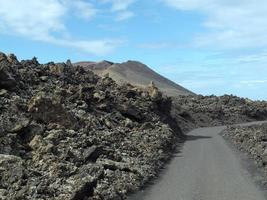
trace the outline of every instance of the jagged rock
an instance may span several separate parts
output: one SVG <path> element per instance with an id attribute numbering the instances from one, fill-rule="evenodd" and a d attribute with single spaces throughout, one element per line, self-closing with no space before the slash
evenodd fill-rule
<path id="1" fill-rule="evenodd" d="M 125 122 L 125 126 L 131 128 L 133 128 L 134 124 L 133 124 L 132 120 L 131 120 L 128 118 L 126 118 Z"/>
<path id="2" fill-rule="evenodd" d="M 226 95 L 218 97 L 213 95 L 214 96 L 208 96 L 197 95 L 193 96 L 181 96 L 173 99 L 174 104 L 179 105 L 181 110 L 189 114 L 181 116 L 188 120 L 192 121 L 200 126 L 220 125 L 231 124 L 236 124 L 244 122 L 257 121 L 266 119 L 267 113 L 266 101 L 250 101 L 246 99 L 237 97 L 232 95 Z"/>
<path id="3" fill-rule="evenodd" d="M 153 124 L 149 122 L 145 122 L 141 127 L 142 130 L 151 129 L 155 126 Z"/>
<path id="4" fill-rule="evenodd" d="M 101 147 L 93 145 L 94 146 L 92 146 L 88 148 L 83 151 L 83 158 L 84 162 L 91 161 L 91 162 L 95 162 L 97 159 L 102 153 L 103 152 Z"/>
<path id="5" fill-rule="evenodd" d="M 126 117 L 127 117 L 132 120 L 136 121 L 140 121 L 144 118 L 142 113 L 140 109 L 133 105 L 129 104 L 123 104 L 125 105 L 120 105 L 119 108 L 120 112 Z"/>
<path id="6" fill-rule="evenodd" d="M 71 63 L 57 63 L 39 64 L 36 58 L 16 63 L 14 58 L 0 54 L 0 78 L 0 91 L 7 90 L 0 97 L 0 153 L 8 157 L 0 156 L 0 195 L 5 195 L 7 200 L 20 199 L 43 199 L 52 200 L 75 199 L 125 199 L 128 193 L 141 187 L 156 175 L 170 157 L 182 135 L 179 125 L 181 124 L 189 130 L 199 124 L 197 120 L 203 119 L 224 121 L 228 115 L 237 117 L 241 120 L 256 117 L 264 117 L 266 109 L 266 103 L 251 102 L 232 97 L 193 97 L 182 97 L 176 101 L 161 95 L 154 85 L 150 86 L 150 92 L 145 88 L 140 88 L 127 84 L 119 86 L 109 77 L 100 78 L 91 71 L 80 66 L 73 67 Z M 262 151 L 264 144 L 255 146 L 256 151 Z M 178 111 L 171 113 L 171 109 Z M 264 142 L 264 137 L 260 140 Z M 217 110 L 220 114 L 216 115 Z"/>
<path id="7" fill-rule="evenodd" d="M 41 76 L 40 79 L 45 82 L 46 81 L 48 80 L 48 76 Z"/>
<path id="8" fill-rule="evenodd" d="M 28 104 L 28 110 L 32 115 L 35 120 L 40 121 L 40 120 L 48 124 L 49 123 L 57 123 L 63 126 L 68 127 L 75 127 L 76 123 L 76 121 L 73 115 L 65 110 L 61 102 L 60 103 L 60 99 L 48 97 L 43 93 L 39 93 L 30 100 Z"/>
<path id="9" fill-rule="evenodd" d="M 0 199 L 3 200 L 7 200 L 8 191 L 5 189 L 0 189 Z"/>
<path id="10" fill-rule="evenodd" d="M 155 85 L 153 81 L 151 81 L 151 82 L 147 88 L 148 93 L 150 97 L 154 100 L 158 100 L 162 98 L 162 94 L 159 90 Z"/>
<path id="11" fill-rule="evenodd" d="M 266 142 L 264 141 L 267 136 L 267 123 L 263 123 L 265 124 L 254 125 L 248 126 L 247 127 L 235 126 L 232 127 L 230 126 L 222 133 L 224 137 L 235 145 L 236 147 L 242 151 L 246 152 L 249 156 L 255 160 L 255 162 L 259 168 L 262 168 L 265 174 L 265 181 L 267 178 L 267 149 Z"/>
<path id="12" fill-rule="evenodd" d="M 53 64 L 55 65 L 50 65 L 49 68 L 50 72 L 55 75 L 59 75 L 63 74 L 65 68 L 63 64 L 55 64 L 57 65 Z"/>
<path id="13" fill-rule="evenodd" d="M 0 96 L 5 96 L 7 94 L 7 90 L 3 89 L 1 89 L 0 92 Z"/>
<path id="14" fill-rule="evenodd" d="M 90 105 L 92 100 L 93 96 L 94 87 L 92 86 L 79 86 L 79 90 L 78 93 L 75 94 L 79 96 L 77 97 L 82 100 L 88 105 Z"/>
<path id="15" fill-rule="evenodd" d="M 13 54 L 9 54 L 7 57 L 8 62 L 12 64 L 18 64 L 19 63 L 16 56 Z"/>
<path id="16" fill-rule="evenodd" d="M 262 160 L 264 164 L 267 164 L 267 149 L 265 149 L 262 155 Z"/>
<path id="17" fill-rule="evenodd" d="M 10 66 L 8 66 L 2 63 L 4 62 L 6 58 L 2 58 L 2 61 L 0 63 L 0 90 L 1 88 L 6 89 L 13 89 L 17 84 L 16 80 L 15 79 L 12 75 L 13 74 L 9 71 L 11 71 Z"/>
<path id="18" fill-rule="evenodd" d="M 4 53 L 0 52 L 0 62 L 8 59 L 7 58 L 7 57 Z"/>
<path id="19" fill-rule="evenodd" d="M 86 165 L 82 167 L 81 166 L 80 173 L 70 177 L 66 180 L 67 186 L 68 190 L 69 188 L 70 195 L 68 199 L 73 200 L 87 199 L 88 198 L 92 196 L 93 196 L 94 188 L 96 187 L 98 179 L 103 175 L 103 170 L 100 166 L 96 166 Z"/>
<path id="20" fill-rule="evenodd" d="M 30 141 L 29 146 L 33 149 L 37 149 L 41 146 L 43 145 L 44 141 L 42 136 L 40 135 L 35 135 L 37 136 L 33 136 L 35 137 Z"/>
<path id="21" fill-rule="evenodd" d="M 97 92 L 96 91 L 93 95 L 94 98 L 100 102 L 101 101 L 105 99 L 105 93 L 101 91 Z"/>
<path id="22" fill-rule="evenodd" d="M 117 162 L 112 160 L 104 159 L 98 159 L 97 162 L 97 164 L 103 165 L 105 169 L 116 170 L 126 171 L 129 172 L 138 173 L 138 170 L 134 169 L 130 164 L 121 162 Z"/>
<path id="23" fill-rule="evenodd" d="M 22 159 L 16 156 L 0 154 L 0 188 L 7 188 L 11 187 L 11 183 L 13 188 L 19 188 L 20 184 L 23 183 L 24 169 L 23 165 L 24 163 Z"/>
<path id="24" fill-rule="evenodd" d="M 142 97 L 143 89 L 137 88 L 130 85 L 119 86 L 109 77 L 101 78 L 80 67 L 73 67 L 71 63 L 63 64 L 49 63 L 45 65 L 39 64 L 36 58 L 16 63 L 15 58 L 4 56 L 0 64 L 5 76 L 9 75 L 19 81 L 9 92 L 7 88 L 1 88 L 3 92 L 0 103 L 0 153 L 17 155 L 19 168 L 23 170 L 23 176 L 13 182 L 9 179 L 5 179 L 6 190 L 1 192 L 2 196 L 7 194 L 7 199 L 46 199 L 50 200 L 71 199 L 112 199 L 121 198 L 125 199 L 128 192 L 136 189 L 146 183 L 152 175 L 162 167 L 163 163 L 157 161 L 169 158 L 171 150 L 164 147 L 171 146 L 180 138 L 170 130 L 164 129 L 165 123 L 160 118 L 167 118 L 168 112 L 162 112 L 158 105 L 164 101 L 164 97 L 152 102 L 150 96 Z M 157 124 L 151 131 L 139 129 L 146 122 Z M 4 162 L 5 168 L 10 166 Z"/>
<path id="25" fill-rule="evenodd" d="M 104 121 L 105 125 L 109 128 L 113 128 L 114 126 L 112 122 L 108 119 L 104 119 Z"/>
<path id="26" fill-rule="evenodd" d="M 129 98 L 135 98 L 137 95 L 137 91 L 132 89 L 131 88 L 128 92 L 127 90 L 126 97 Z"/>
<path id="27" fill-rule="evenodd" d="M 21 120 L 16 123 L 18 124 L 15 124 L 14 128 L 11 129 L 10 132 L 16 133 L 20 132 L 23 128 L 25 128 L 30 124 L 30 120 L 26 118 L 21 118 L 23 119 L 19 119 Z"/>

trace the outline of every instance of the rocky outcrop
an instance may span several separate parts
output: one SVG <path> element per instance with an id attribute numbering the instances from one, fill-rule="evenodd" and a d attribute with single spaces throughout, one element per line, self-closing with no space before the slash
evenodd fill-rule
<path id="1" fill-rule="evenodd" d="M 19 199 L 56 199 L 60 200 L 103 199 L 126 199 L 126 194 L 141 187 L 157 174 L 165 162 L 170 156 L 182 134 L 180 128 L 170 113 L 171 103 L 170 99 L 161 95 L 156 87 L 145 89 L 138 88 L 128 84 L 119 86 L 108 76 L 101 78 L 79 66 L 73 67 L 70 62 L 64 63 L 50 63 L 43 65 L 39 64 L 36 58 L 20 62 L 13 56 L 0 55 L 0 199 L 8 200 Z"/>
<path id="2" fill-rule="evenodd" d="M 8 67 L 12 61 L 10 58 L 9 58 L 4 54 L 0 53 L 0 88 L 7 89 L 13 89 L 16 85 L 16 81 L 12 74 L 12 69 L 9 67 Z"/>
<path id="3" fill-rule="evenodd" d="M 225 138 L 235 145 L 237 148 L 246 153 L 249 157 L 253 159 L 258 167 L 263 169 L 265 174 L 265 179 L 264 184 L 267 184 L 267 123 L 263 123 L 265 124 L 246 126 L 236 126 L 228 127 L 222 134 Z"/>
<path id="4" fill-rule="evenodd" d="M 32 118 L 37 121 L 47 124 L 52 123 L 54 123 L 63 127 L 68 128 L 74 128 L 77 120 L 76 119 L 72 113 L 67 111 L 68 110 L 64 108 L 61 98 L 65 98 L 60 96 L 52 97 L 48 97 L 43 93 L 38 93 L 37 95 L 33 96 L 30 100 L 28 104 L 28 112 L 31 113 Z"/>
<path id="5" fill-rule="evenodd" d="M 216 96 L 205 96 L 199 95 L 197 96 L 181 96 L 173 99 L 173 105 L 176 106 L 176 112 L 178 111 L 180 116 L 181 116 L 188 121 L 199 126 L 205 127 L 210 126 L 222 125 L 231 124 L 235 124 L 245 122 L 258 121 L 267 119 L 267 101 L 252 101 L 248 99 L 242 98 L 237 97 L 232 95 Z"/>
<path id="6" fill-rule="evenodd" d="M 157 174 L 167 160 L 183 136 L 182 131 L 186 132 L 196 127 L 263 119 L 267 117 L 266 102 L 254 102 L 231 96 L 215 97 L 191 96 L 174 99 L 164 96 L 160 90 L 152 83 L 144 88 L 133 86 L 127 83 L 119 85 L 108 76 L 99 77 L 91 71 L 80 66 L 72 66 L 71 62 L 39 64 L 36 58 L 19 62 L 13 54 L 8 56 L 0 53 L 0 199 L 8 200 L 23 199 L 79 200 L 116 199 L 125 199 L 127 194 L 141 187 Z"/>

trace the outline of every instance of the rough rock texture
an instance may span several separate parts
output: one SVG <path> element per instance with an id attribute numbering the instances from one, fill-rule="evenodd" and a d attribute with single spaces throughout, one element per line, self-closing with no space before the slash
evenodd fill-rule
<path id="1" fill-rule="evenodd" d="M 216 96 L 205 96 L 199 95 L 197 96 L 181 96 L 173 99 L 173 104 L 176 108 L 175 110 L 179 116 L 195 125 L 203 127 L 221 125 L 242 123 L 243 122 L 258 121 L 267 119 L 267 101 L 252 101 L 248 99 L 242 98 L 237 97 L 232 95 Z"/>
<path id="2" fill-rule="evenodd" d="M 237 148 L 246 153 L 252 158 L 254 159 L 257 166 L 264 169 L 264 172 L 266 176 L 266 185 L 267 183 L 267 123 L 263 123 L 265 124 L 258 125 L 244 126 L 246 127 L 236 126 L 232 126 L 227 128 L 222 134 L 226 139 L 231 141 Z"/>
<path id="3" fill-rule="evenodd" d="M 44 65 L 39 64 L 36 58 L 19 62 L 14 55 L 7 55 L 0 53 L 0 199 L 9 200 L 38 200 L 69 200 L 125 199 L 127 193 L 135 190 L 141 187 L 157 174 L 171 154 L 179 140 L 183 137 L 182 133 L 199 126 L 206 126 L 255 120 L 266 119 L 266 102 L 253 102 L 232 96 L 214 97 L 193 96 L 185 97 L 180 97 L 174 100 L 163 95 L 153 83 L 145 88 L 125 84 L 118 86 L 108 75 L 102 78 L 80 66 L 73 66 L 70 62 L 64 63 L 55 63 L 51 62 Z"/>
<path id="4" fill-rule="evenodd" d="M 44 65 L 39 64 L 36 59 L 18 62 L 14 55 L 7 56 L 0 53 L 0 199 L 8 200 L 47 199 L 65 200 L 106 199 L 125 199 L 128 192 L 136 190 L 142 186 L 155 175 L 169 157 L 181 135 L 181 131 L 175 120 L 170 116 L 172 104 L 170 99 L 161 95 L 157 88 L 140 89 L 127 84 L 119 86 L 109 77 L 101 78 L 79 66 L 73 67 L 70 62 L 56 64 L 52 62 Z"/>

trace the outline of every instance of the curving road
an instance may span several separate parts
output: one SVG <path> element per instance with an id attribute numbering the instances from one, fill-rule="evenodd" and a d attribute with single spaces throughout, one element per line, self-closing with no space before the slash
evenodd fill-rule
<path id="1" fill-rule="evenodd" d="M 182 152 L 177 155 L 167 167 L 165 171 L 156 183 L 152 186 L 130 197 L 131 200 L 266 200 L 263 193 L 254 183 L 250 178 L 247 171 L 241 166 L 240 157 L 228 146 L 223 138 L 218 134 L 226 127 L 214 127 L 212 128 L 205 128 L 197 129 L 189 133 L 188 140 L 184 145 Z"/>

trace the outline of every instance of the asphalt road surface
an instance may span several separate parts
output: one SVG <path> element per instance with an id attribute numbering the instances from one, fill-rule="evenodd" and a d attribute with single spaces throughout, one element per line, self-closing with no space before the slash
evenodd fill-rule
<path id="1" fill-rule="evenodd" d="M 153 185 L 138 193 L 129 198 L 131 200 L 266 200 L 263 192 L 254 183 L 248 174 L 248 171 L 241 165 L 240 156 L 230 148 L 226 142 L 219 134 L 225 127 L 214 127 L 212 128 L 203 128 L 194 130 L 188 134 L 188 140 L 184 145 L 181 152 L 173 159 L 159 179 Z"/>

